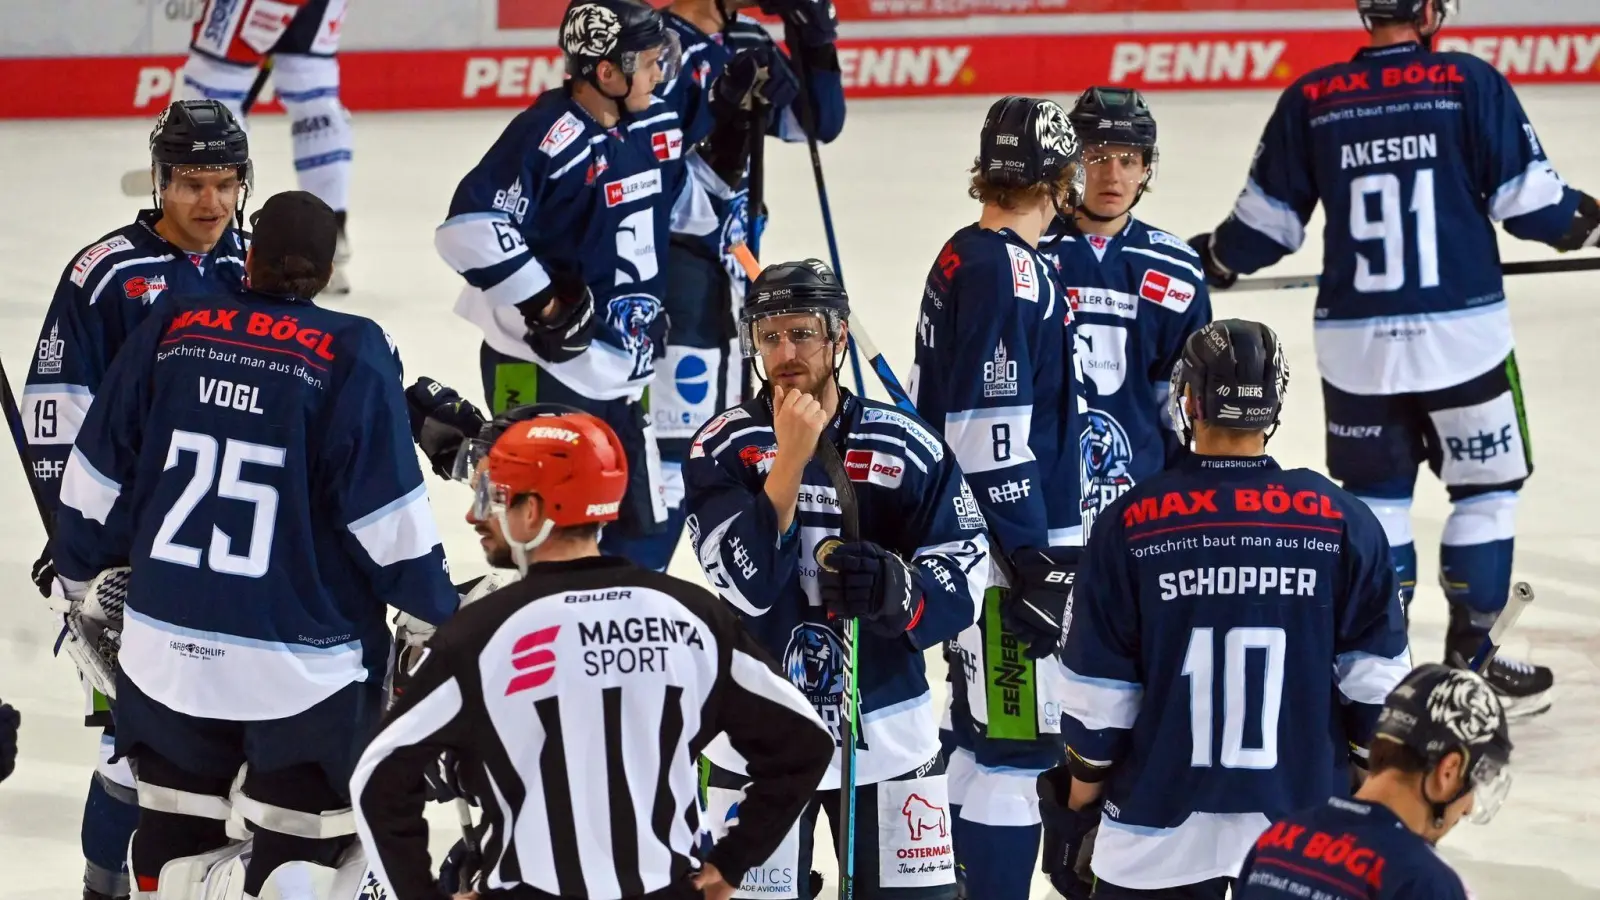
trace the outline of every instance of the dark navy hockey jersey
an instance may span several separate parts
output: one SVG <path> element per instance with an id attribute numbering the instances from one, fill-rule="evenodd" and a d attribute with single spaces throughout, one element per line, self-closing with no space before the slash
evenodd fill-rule
<path id="1" fill-rule="evenodd" d="M 1220 262 L 1234 271 L 1253 273 L 1301 247 L 1309 219 L 1320 201 L 1326 213 L 1322 272 L 1316 310 L 1315 334 L 1322 376 L 1343 391 L 1360 394 L 1388 394 L 1437 390 L 1464 382 L 1501 363 L 1513 345 L 1493 222 L 1518 238 L 1552 243 L 1568 232 L 1580 196 L 1557 176 L 1507 79 L 1486 62 L 1466 53 L 1431 52 L 1411 43 L 1378 49 L 1363 49 L 1354 59 L 1306 74 L 1283 94 L 1265 130 L 1245 187 L 1230 218 L 1217 229 L 1213 246 Z"/>
<path id="2" fill-rule="evenodd" d="M 236 721 L 280 718 L 306 709 L 352 682 L 384 678 L 391 640 L 383 617 L 388 604 L 434 624 L 449 616 L 457 605 L 410 434 L 398 364 L 382 330 L 370 320 L 300 301 L 248 292 L 167 299 L 126 341 L 91 408 L 64 472 L 53 554 L 62 577 L 85 582 L 109 567 L 132 565 L 120 664 L 127 676 L 161 704 L 185 714 Z"/>
<path id="3" fill-rule="evenodd" d="M 191 254 L 171 244 L 153 229 L 162 216 L 159 210 L 143 210 L 134 223 L 106 235 L 79 253 L 64 271 L 47 312 L 23 393 L 21 411 L 30 452 L 34 479 L 52 510 L 55 506 L 61 474 L 85 416 L 119 348 L 163 294 L 236 291 L 240 288 L 249 236 L 230 228 L 208 254 Z"/>
<path id="4" fill-rule="evenodd" d="M 856 763 L 858 783 L 869 784 L 909 772 L 938 753 L 937 714 L 932 705 L 922 651 L 972 625 L 989 575 L 988 540 L 980 513 L 955 458 L 925 424 L 893 407 L 841 391 L 840 411 L 824 433 L 838 448 L 858 499 L 860 536 L 898 554 L 912 566 L 922 605 L 911 629 L 892 640 L 860 628 L 857 670 L 861 727 Z M 695 436 L 684 469 L 689 532 L 698 560 L 713 589 L 735 607 L 746 626 L 808 698 L 838 739 L 842 642 L 819 601 L 814 547 L 842 529 L 837 496 L 820 462 L 813 458 L 803 473 L 794 528 L 784 535 L 762 486 L 777 452 L 767 389 L 755 398 L 710 420 Z M 721 767 L 743 769 L 720 739 L 706 754 Z M 838 788 L 837 759 L 821 787 Z"/>
<path id="5" fill-rule="evenodd" d="M 615 128 L 603 128 L 562 88 L 546 92 L 513 120 L 457 188 L 446 220 L 435 233 L 437 251 L 469 284 L 456 304 L 457 313 L 482 328 L 487 343 L 499 352 L 538 363 L 573 390 L 596 399 L 639 399 L 653 374 L 654 359 L 663 353 L 666 322 L 660 315 L 665 252 L 675 204 L 687 182 L 682 128 L 677 112 L 658 98 L 647 111 L 625 117 Z M 515 306 L 548 287 L 553 271 L 579 271 L 594 295 L 599 323 L 593 345 L 576 358 L 559 364 L 538 358 L 525 342 L 526 324 Z"/>
<path id="6" fill-rule="evenodd" d="M 1073 351 L 1087 405 L 1071 444 L 1077 454 L 1084 530 L 1089 530 L 1102 510 L 1137 483 L 1161 471 L 1182 447 L 1167 410 L 1171 371 L 1189 334 L 1212 320 L 1211 301 L 1197 256 L 1182 239 L 1131 217 L 1126 227 L 1116 236 L 1084 235 L 1073 223 L 1058 219 L 1054 230 L 1041 243 L 1041 253 L 1053 260 L 1073 311 Z"/>
<path id="7" fill-rule="evenodd" d="M 730 60 L 739 52 L 776 44 L 763 25 L 749 16 L 735 15 L 721 32 L 709 36 L 689 21 L 669 11 L 664 14 L 665 23 L 677 33 L 683 50 L 682 70 L 677 78 L 660 93 L 682 118 L 687 145 L 695 146 L 711 132 L 714 124 L 709 108 L 709 91 Z M 748 240 L 748 183 L 708 192 L 718 223 L 717 230 L 696 237 L 707 254 L 721 259 L 731 281 L 736 306 L 741 302 L 749 285 L 742 266 L 732 255 L 731 247 Z M 830 142 L 841 133 L 845 119 L 845 102 L 840 71 L 811 70 L 804 90 L 810 102 L 817 141 Z M 794 143 L 807 138 L 798 109 L 792 105 L 776 111 L 769 124 L 768 133 Z M 690 166 L 704 165 L 693 157 Z"/>
<path id="8" fill-rule="evenodd" d="M 1081 543 L 1076 456 L 1067 442 L 1069 413 L 1076 398 L 1068 347 L 1071 314 L 1050 263 L 1014 233 L 970 225 L 957 232 L 944 246 L 926 278 L 918 321 L 915 358 L 908 389 L 921 417 L 944 436 L 971 485 L 998 546 L 1008 553 L 1027 547 L 1060 546 Z"/>
<path id="9" fill-rule="evenodd" d="M 1298 812 L 1275 823 L 1255 841 L 1233 889 L 1234 900 L 1273 900 L 1319 896 L 1332 900 L 1468 900 L 1472 895 L 1454 869 L 1422 837 L 1409 830 L 1386 806 L 1331 797 L 1325 804 Z"/>
<path id="10" fill-rule="evenodd" d="M 1384 699 L 1410 669 L 1405 626 L 1386 537 L 1368 507 L 1315 471 L 1282 469 L 1269 457 L 1245 458 L 1190 456 L 1135 487 L 1107 509 L 1090 538 L 1078 575 L 1067 642 L 1060 656 L 1071 688 L 1062 711 L 1062 736 L 1079 758 L 1112 767 L 1105 782 L 1105 811 L 1094 854 L 1095 875 L 1122 887 L 1154 889 L 1234 875 L 1255 837 L 1276 817 L 1334 794 L 1344 771 L 1348 747 L 1330 736 L 1339 732 L 1362 747 L 1369 741 Z"/>

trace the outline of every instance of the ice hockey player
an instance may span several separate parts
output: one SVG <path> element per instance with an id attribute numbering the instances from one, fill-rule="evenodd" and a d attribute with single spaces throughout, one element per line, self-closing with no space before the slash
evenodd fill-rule
<path id="1" fill-rule="evenodd" d="M 1467 900 L 1471 896 L 1461 878 L 1433 847 L 1464 818 L 1478 825 L 1490 822 L 1509 790 L 1511 742 L 1504 713 L 1496 692 L 1472 671 L 1428 663 L 1411 672 L 1387 699 L 1371 749 L 1370 774 L 1352 801 L 1333 796 L 1324 804 L 1281 819 L 1258 838 L 1241 871 L 1233 896 L 1238 900 L 1264 900 L 1321 895 L 1332 900 Z"/>
<path id="2" fill-rule="evenodd" d="M 239 229 L 253 178 L 247 136 L 225 107 L 213 99 L 174 102 L 157 117 L 149 142 L 153 207 L 140 212 L 135 222 L 105 235 L 77 254 L 64 270 L 46 316 L 23 393 L 22 412 L 35 489 L 52 515 L 57 505 L 61 476 L 83 420 L 122 344 L 164 293 L 231 292 L 242 287 L 247 238 Z M 81 835 L 85 859 L 85 898 L 127 897 L 126 848 L 138 816 L 133 775 L 124 762 L 109 763 L 112 750 L 111 716 L 107 700 L 85 681 L 89 712 L 85 723 L 103 730 L 100 757 L 88 791 Z M 66 611 L 48 547 L 33 567 L 33 578 L 44 596 L 56 595 L 53 612 Z"/>
<path id="3" fill-rule="evenodd" d="M 1431 43 L 1454 4 L 1448 0 L 1356 0 L 1372 41 L 1351 60 L 1308 73 L 1286 91 L 1265 130 L 1248 181 L 1232 214 L 1215 232 L 1193 239 L 1212 284 L 1220 289 L 1300 248 L 1314 207 L 1324 204 L 1327 218 L 1315 333 L 1327 424 L 1328 472 L 1373 508 L 1389 536 L 1407 606 L 1419 574 L 1409 511 L 1419 462 L 1425 461 L 1447 486 L 1453 506 L 1441 539 L 1439 580 L 1450 607 L 1445 659 L 1464 666 L 1503 607 L 1511 585 L 1516 496 L 1532 470 L 1531 446 L 1493 222 L 1517 237 L 1572 252 L 1600 243 L 1600 203 L 1560 180 L 1505 76 L 1472 54 L 1433 52 Z M 1501 656 L 1483 673 L 1515 718 L 1547 710 L 1553 677 L 1548 668 Z"/>
<path id="4" fill-rule="evenodd" d="M 18 737 L 21 718 L 19 711 L 9 704 L 0 703 L 0 783 L 11 775 L 14 769 L 18 751 Z"/>
<path id="5" fill-rule="evenodd" d="M 833 749 L 817 715 L 720 599 L 701 587 L 599 552 L 597 537 L 601 525 L 614 520 L 628 484 L 628 461 L 617 435 L 599 418 L 575 411 L 511 423 L 476 469 L 471 515 L 491 564 L 517 566 L 525 578 L 478 601 L 437 631 L 403 694 L 363 754 L 351 781 L 357 827 L 378 879 L 395 900 L 435 900 L 439 896 L 429 864 L 419 778 L 446 751 L 454 754 L 463 785 L 481 808 L 490 838 L 481 848 L 482 866 L 469 874 L 471 891 L 545 897 L 636 898 L 731 897 L 744 872 L 775 850 L 816 790 Z M 697 755 L 719 733 L 749 762 L 750 782 L 738 823 L 695 871 L 690 860 L 696 834 L 682 814 L 695 803 Z"/>
<path id="6" fill-rule="evenodd" d="M 978 510 L 987 521 L 995 553 L 1008 553 L 1020 584 L 997 578 L 986 593 L 979 622 L 947 645 L 951 689 L 950 777 L 953 843 L 968 895 L 993 900 L 1026 900 L 1041 836 L 1033 780 L 1061 758 L 1058 721 L 1046 682 L 1060 682 L 1053 656 L 1063 636 L 1062 624 L 1081 541 L 1077 463 L 1069 432 L 1076 395 L 1069 352 L 1071 312 L 1049 260 L 1039 252 L 1041 234 L 1059 210 L 1077 205 L 1082 185 L 1080 145 L 1064 110 L 1053 101 L 1006 96 L 989 107 L 968 192 L 983 205 L 980 218 L 947 241 L 930 270 L 922 296 L 911 388 L 920 415 L 943 437 L 973 488 Z"/>
<path id="7" fill-rule="evenodd" d="M 333 275 L 325 294 L 345 294 L 351 289 L 346 268 L 350 257 L 346 231 L 351 177 L 353 134 L 349 113 L 340 103 L 340 71 L 337 53 L 348 0 L 207 0 L 194 27 L 187 60 L 175 77 L 174 100 L 210 99 L 222 103 L 242 122 L 247 114 L 243 107 L 264 64 L 270 59 L 273 89 L 289 118 L 298 187 L 318 196 L 337 212 L 340 241 Z"/>
<path id="8" fill-rule="evenodd" d="M 859 693 L 855 755 L 854 887 L 857 897 L 952 898 L 955 890 L 946 783 L 922 652 L 973 624 L 989 576 L 988 541 L 982 518 L 954 455 L 926 425 L 909 413 L 851 394 L 837 380 L 847 343 L 849 299 L 831 268 L 816 259 L 770 265 L 756 279 L 740 315 L 743 352 L 759 361 L 763 387 L 757 396 L 712 418 L 695 436 L 685 468 L 689 533 L 705 576 L 821 715 L 838 743 L 841 731 L 843 655 L 852 652 Z M 744 887 L 772 896 L 797 896 L 794 875 L 808 871 L 818 807 L 837 818 L 841 774 L 834 764 L 798 826 L 775 855 L 749 874 Z M 740 800 L 743 765 L 726 741 L 709 746 L 709 822 L 720 823 Z M 850 618 L 859 619 L 859 644 L 848 648 L 838 629 Z M 829 541 L 839 543 L 820 565 L 816 552 Z"/>
<path id="9" fill-rule="evenodd" d="M 1072 444 L 1079 457 L 1084 528 L 1089 529 L 1100 512 L 1134 484 L 1162 470 L 1181 445 L 1167 416 L 1169 377 L 1188 335 L 1212 319 L 1209 291 L 1194 251 L 1182 240 L 1133 217 L 1132 211 L 1156 179 L 1159 162 L 1156 121 L 1139 90 L 1093 86 L 1080 96 L 1069 116 L 1084 145 L 1086 184 L 1083 200 L 1069 217 L 1058 219 L 1043 243 L 1045 254 L 1053 257 L 1073 309 L 1075 362 L 1081 371 L 1088 409 Z"/>
<path id="10" fill-rule="evenodd" d="M 1090 895 L 1077 870 L 1085 834 L 1098 823 L 1092 862 L 1094 897 L 1222 898 L 1255 838 L 1277 817 L 1349 788 L 1351 762 L 1364 756 L 1384 700 L 1410 669 L 1403 616 L 1383 530 L 1369 508 L 1310 469 L 1283 470 L 1264 450 L 1282 410 L 1289 375 L 1276 334 L 1260 323 L 1231 319 L 1210 323 L 1190 337 L 1172 377 L 1172 417 L 1194 452 L 1113 502 L 1091 534 L 1075 585 L 1072 620 L 1061 659 L 1068 673 L 1061 720 L 1068 762 L 1039 776 L 1038 792 L 1045 828 L 1044 868 L 1067 898 Z"/>
<path id="11" fill-rule="evenodd" d="M 664 251 L 680 187 L 685 184 L 681 120 L 652 90 L 673 77 L 679 58 L 677 36 L 644 0 L 573 0 L 562 23 L 561 38 L 570 78 L 516 117 L 456 191 L 447 221 L 436 231 L 436 249 L 468 282 L 455 310 L 485 333 L 480 359 L 490 414 L 534 401 L 561 403 L 596 414 L 614 429 L 628 451 L 632 483 L 608 539 L 658 533 L 667 521 L 655 439 L 642 400 L 664 346 L 667 321 L 661 314 Z"/>
<path id="12" fill-rule="evenodd" d="M 649 403 L 662 458 L 662 481 L 669 510 L 667 528 L 659 535 L 619 542 L 616 550 L 648 567 L 664 569 L 678 543 L 684 521 L 682 467 L 692 435 L 715 413 L 744 400 L 749 373 L 739 350 L 736 322 L 749 282 L 731 248 L 742 243 L 757 246 L 750 233 L 748 164 L 755 142 L 772 133 L 787 141 L 804 141 L 807 127 L 822 143 L 835 139 L 843 128 L 845 108 L 832 0 L 769 0 L 765 9 L 798 24 L 789 34 L 789 57 L 785 57 L 761 23 L 738 13 L 750 0 L 676 0 L 665 9 L 666 24 L 677 33 L 683 48 L 682 76 L 664 88 L 665 99 L 683 118 L 686 143 L 697 148 L 690 165 L 712 169 L 707 196 L 717 226 L 703 234 L 674 233 L 666 250 L 666 289 L 662 307 L 670 322 L 665 358 L 657 365 Z M 807 111 L 795 102 L 803 96 L 810 103 Z M 803 93 L 798 78 L 808 77 Z"/>
<path id="13" fill-rule="evenodd" d="M 309 192 L 275 194 L 251 219 L 256 231 L 246 262 L 251 287 L 246 293 L 173 295 L 128 338 L 86 418 L 65 470 L 53 552 L 78 616 L 108 612 L 98 589 L 110 569 L 132 566 L 122 617 L 99 615 L 123 637 L 115 678 L 116 754 L 131 760 L 138 778 L 139 825 L 128 853 L 136 897 L 170 900 L 216 895 L 226 877 L 230 896 L 283 896 L 305 884 L 362 879 L 366 866 L 353 847 L 348 782 L 359 748 L 382 709 L 390 636 L 383 619 L 386 603 L 434 624 L 451 615 L 457 604 L 409 435 L 397 361 L 382 330 L 368 319 L 316 307 L 311 300 L 330 279 L 338 232 L 334 211 Z M 254 829 L 252 842 L 228 844 L 230 815 Z M 247 762 L 241 789 L 229 790 Z"/>

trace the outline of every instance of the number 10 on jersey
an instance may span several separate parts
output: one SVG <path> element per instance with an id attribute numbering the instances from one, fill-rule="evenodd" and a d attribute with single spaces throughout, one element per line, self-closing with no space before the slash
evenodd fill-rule
<path id="1" fill-rule="evenodd" d="M 1273 769 L 1278 763 L 1277 741 L 1286 654 L 1286 632 L 1280 627 L 1237 627 L 1224 632 L 1221 670 L 1223 710 L 1215 710 L 1216 654 L 1216 632 L 1212 627 L 1193 628 L 1181 672 L 1190 682 L 1191 767 L 1213 766 L 1214 733 L 1220 719 L 1222 734 L 1219 764 L 1226 769 Z M 1260 746 L 1245 747 L 1246 727 L 1249 718 L 1259 722 Z M 1252 668 L 1261 675 L 1259 687 L 1252 691 L 1248 680 Z M 1254 667 L 1249 665 L 1252 654 L 1259 660 Z"/>

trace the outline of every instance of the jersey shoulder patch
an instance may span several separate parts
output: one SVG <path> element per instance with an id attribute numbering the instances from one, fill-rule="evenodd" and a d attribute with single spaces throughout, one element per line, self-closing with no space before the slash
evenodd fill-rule
<path id="1" fill-rule="evenodd" d="M 1179 250 L 1190 257 L 1198 259 L 1198 255 L 1189 244 L 1171 233 L 1152 228 L 1148 233 L 1149 243 L 1153 245 L 1165 245 Z"/>
<path id="2" fill-rule="evenodd" d="M 1149 269 L 1145 273 L 1140 285 L 1138 293 L 1140 297 L 1175 313 L 1186 312 L 1196 295 L 1196 286 L 1192 283 L 1154 269 Z"/>
<path id="3" fill-rule="evenodd" d="M 944 454 L 943 444 L 927 426 L 899 410 L 868 405 L 863 411 L 861 421 L 864 424 L 884 423 L 896 427 L 921 445 L 930 455 L 935 462 L 942 461 Z"/>
<path id="4" fill-rule="evenodd" d="M 117 234 L 86 249 L 72 266 L 70 278 L 71 282 L 78 287 L 84 287 L 89 275 L 98 264 L 108 256 L 134 249 L 134 244 L 124 236 Z"/>
<path id="5" fill-rule="evenodd" d="M 690 454 L 690 459 L 705 457 L 704 444 L 723 430 L 730 423 L 738 420 L 751 418 L 750 413 L 742 407 L 734 407 L 715 416 L 704 424 L 696 435 L 691 445 Z"/>
<path id="6" fill-rule="evenodd" d="M 1007 243 L 1006 247 L 1010 260 L 1010 273 L 1013 292 L 1017 298 L 1037 302 L 1040 296 L 1040 275 L 1035 257 L 1028 249 Z"/>
<path id="7" fill-rule="evenodd" d="M 574 113 L 568 111 L 558 118 L 546 132 L 537 148 L 549 157 L 555 157 L 581 137 L 584 131 L 583 124 Z"/>

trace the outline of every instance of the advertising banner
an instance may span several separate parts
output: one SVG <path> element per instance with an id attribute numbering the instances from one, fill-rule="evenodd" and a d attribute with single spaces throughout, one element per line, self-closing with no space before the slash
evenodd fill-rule
<path id="1" fill-rule="evenodd" d="M 1358 30 L 1245 34 L 1225 32 L 1139 34 L 1007 35 L 840 41 L 840 59 L 847 91 L 852 98 L 1006 94 L 1069 95 L 1095 82 L 1152 90 L 1282 88 L 1314 68 L 1349 57 L 1365 40 Z M 552 49 L 495 48 L 467 50 L 362 51 L 342 55 L 342 100 L 352 110 L 431 110 L 526 106 L 541 92 L 561 84 L 564 69 L 559 53 Z M 0 118 L 150 116 L 166 104 L 181 57 L 165 56 L 0 60 Z M 1600 26 L 1457 28 L 1439 40 L 1440 49 L 1473 53 L 1493 63 L 1519 84 L 1600 82 Z"/>

